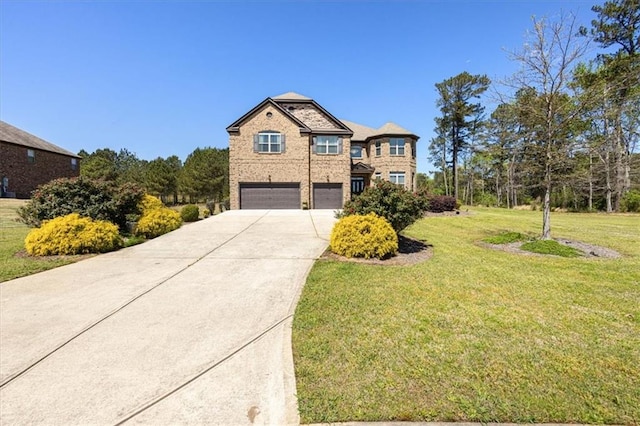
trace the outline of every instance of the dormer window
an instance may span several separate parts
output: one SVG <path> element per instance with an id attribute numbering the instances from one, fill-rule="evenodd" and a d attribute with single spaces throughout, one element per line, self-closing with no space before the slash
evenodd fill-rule
<path id="1" fill-rule="evenodd" d="M 272 131 L 264 131 L 254 135 L 254 152 L 261 153 L 281 153 L 285 151 L 285 146 L 284 135 L 278 132 Z"/>

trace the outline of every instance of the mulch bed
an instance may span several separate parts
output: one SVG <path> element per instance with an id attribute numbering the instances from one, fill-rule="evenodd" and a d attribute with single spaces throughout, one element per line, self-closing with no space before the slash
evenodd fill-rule
<path id="1" fill-rule="evenodd" d="M 398 252 L 395 256 L 381 260 L 379 259 L 349 258 L 332 253 L 328 248 L 321 257 L 321 259 L 328 259 L 340 261 L 367 264 L 393 266 L 398 266 L 413 265 L 428 260 L 433 254 L 433 250 L 432 246 L 424 242 L 400 235 L 398 239 L 398 244 L 399 248 Z"/>
<path id="2" fill-rule="evenodd" d="M 584 258 L 595 259 L 599 258 L 612 259 L 620 258 L 623 256 L 615 250 L 604 247 L 582 242 L 565 239 L 554 239 L 559 243 L 576 249 L 581 252 Z M 482 242 L 480 245 L 491 249 L 531 256 L 554 256 L 552 255 L 540 254 L 527 251 L 521 249 L 523 242 L 517 242 L 505 244 L 491 244 Z"/>

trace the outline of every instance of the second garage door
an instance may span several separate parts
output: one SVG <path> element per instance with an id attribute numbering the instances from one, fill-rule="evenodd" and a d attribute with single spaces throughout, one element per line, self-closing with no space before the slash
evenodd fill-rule
<path id="1" fill-rule="evenodd" d="M 240 183 L 240 209 L 301 209 L 300 194 L 300 187 L 299 183 Z"/>
<path id="2" fill-rule="evenodd" d="M 343 202 L 342 183 L 313 183 L 313 191 L 314 209 L 339 209 L 343 207 Z"/>

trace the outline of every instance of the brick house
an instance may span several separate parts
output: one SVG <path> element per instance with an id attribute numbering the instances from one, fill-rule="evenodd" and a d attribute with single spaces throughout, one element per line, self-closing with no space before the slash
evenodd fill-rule
<path id="1" fill-rule="evenodd" d="M 55 145 L 17 128 L 3 121 L 0 121 L 0 197 L 29 198 L 31 193 L 38 186 L 57 178 L 79 176 L 80 157 Z"/>
<path id="2" fill-rule="evenodd" d="M 305 207 L 317 209 L 338 209 L 354 195 L 359 194 L 377 178 L 388 180 L 415 191 L 416 155 L 416 143 L 419 137 L 395 124 L 388 123 L 377 129 L 338 119 L 313 100 L 293 92 L 267 98 L 233 123 L 226 129 L 229 134 L 230 203 L 232 209 L 299 209 Z"/>

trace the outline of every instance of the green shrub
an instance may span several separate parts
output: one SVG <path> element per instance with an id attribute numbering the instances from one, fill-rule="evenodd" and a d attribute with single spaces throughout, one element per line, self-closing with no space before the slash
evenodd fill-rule
<path id="1" fill-rule="evenodd" d="M 516 242 L 525 241 L 531 239 L 527 236 L 518 232 L 506 232 L 495 236 L 485 238 L 483 241 L 490 244 L 507 244 Z"/>
<path id="2" fill-rule="evenodd" d="M 161 200 L 154 196 L 145 193 L 139 203 L 139 208 L 143 215 L 144 215 L 148 212 L 156 209 L 160 209 L 165 207 Z"/>
<path id="3" fill-rule="evenodd" d="M 195 205 L 191 204 L 187 205 L 182 208 L 180 213 L 181 217 L 184 222 L 194 222 L 198 220 L 200 214 L 199 207 Z"/>
<path id="4" fill-rule="evenodd" d="M 566 246 L 553 240 L 537 240 L 533 241 L 527 242 L 520 246 L 522 250 L 541 254 L 554 255 L 564 257 L 577 257 L 582 256 L 582 253 L 578 250 L 572 247 Z"/>
<path id="5" fill-rule="evenodd" d="M 122 247 L 123 241 L 119 234 L 117 226 L 107 221 L 95 221 L 89 218 L 81 217 L 76 212 L 41 223 L 41 227 L 31 230 L 25 240 L 25 247 L 28 253 L 35 256 L 60 255 L 68 255 L 106 252 Z"/>
<path id="6" fill-rule="evenodd" d="M 142 236 L 146 238 L 154 238 L 172 231 L 180 227 L 182 223 L 182 221 L 179 213 L 166 207 L 147 210 L 139 220 L 136 229 L 136 235 Z"/>
<path id="7" fill-rule="evenodd" d="M 385 218 L 391 225 L 396 232 L 398 232 L 410 225 L 423 216 L 425 206 L 422 198 L 417 196 L 399 185 L 394 184 L 388 181 L 378 180 L 374 186 L 366 188 L 363 192 L 352 200 L 345 203 L 343 210 L 337 216 L 338 218 L 345 217 L 352 215 L 364 215 L 372 213 Z"/>
<path id="8" fill-rule="evenodd" d="M 341 218 L 333 227 L 330 239 L 330 247 L 331 251 L 342 256 L 351 257 L 378 258 L 381 259 L 394 255 L 398 249 L 398 238 L 396 233 L 388 221 L 384 218 L 372 213 L 365 215 L 353 215 Z"/>
<path id="9" fill-rule="evenodd" d="M 417 196 L 421 199 L 424 210 L 435 213 L 439 213 L 447 211 L 453 211 L 459 208 L 460 206 L 455 197 L 430 193 L 423 190 L 417 193 Z"/>
<path id="10" fill-rule="evenodd" d="M 640 212 L 640 191 L 636 190 L 632 190 L 627 192 L 622 199 L 621 208 L 622 212 Z"/>
<path id="11" fill-rule="evenodd" d="M 141 189 L 134 185 L 128 184 L 120 186 L 100 181 L 95 181 L 85 177 L 57 179 L 40 186 L 33 192 L 31 200 L 24 206 L 17 211 L 21 221 L 32 227 L 39 227 L 43 221 L 67 215 L 71 213 L 77 213 L 82 217 L 86 217 L 96 220 L 105 220 L 115 224 L 122 229 L 126 229 L 127 216 L 133 214 L 139 214 L 138 205 L 144 193 Z"/>

